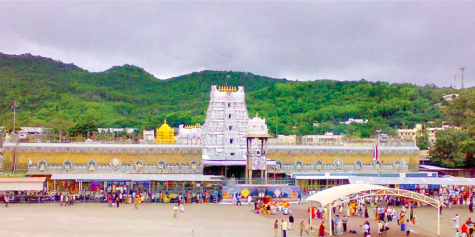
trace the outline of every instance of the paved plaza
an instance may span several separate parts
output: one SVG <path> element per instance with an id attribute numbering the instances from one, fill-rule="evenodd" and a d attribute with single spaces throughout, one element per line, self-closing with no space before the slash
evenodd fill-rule
<path id="1" fill-rule="evenodd" d="M 178 219 L 173 218 L 173 204 L 141 204 L 138 211 L 133 206 L 124 204 L 119 207 L 107 207 L 107 204 L 79 204 L 69 207 L 62 207 L 58 204 L 12 204 L 7 208 L 0 206 L 0 236 L 36 236 L 40 237 L 53 236 L 82 236 L 147 236 L 202 237 L 237 237 L 250 236 L 273 237 L 273 221 L 283 219 L 288 220 L 288 216 L 281 215 L 267 216 L 253 214 L 253 206 L 244 205 L 240 206 L 213 204 L 186 204 L 184 213 L 179 213 Z M 419 220 L 419 226 L 414 227 L 415 231 L 410 236 L 436 236 L 437 217 L 435 208 L 429 207 L 415 209 Z M 461 217 L 461 222 L 467 220 L 469 216 L 475 219 L 475 215 L 470 215 L 465 205 L 463 208 L 444 209 L 441 221 L 441 236 L 453 237 L 454 231 L 452 218 L 457 212 Z M 298 224 L 303 217 L 307 221 L 307 214 L 308 202 L 300 205 L 292 204 L 290 208 L 293 212 L 295 217 L 295 229 L 298 229 Z M 349 230 L 356 229 L 366 219 L 359 217 L 349 217 Z M 405 236 L 405 233 L 400 231 L 396 223 L 389 223 L 390 229 L 387 236 Z M 377 236 L 376 229 L 376 223 L 371 212 L 370 218 L 372 230 L 372 236 Z M 298 230 L 289 230 L 287 237 L 299 236 Z M 347 233 L 342 236 L 357 236 Z M 316 220 L 318 224 L 322 221 Z"/>

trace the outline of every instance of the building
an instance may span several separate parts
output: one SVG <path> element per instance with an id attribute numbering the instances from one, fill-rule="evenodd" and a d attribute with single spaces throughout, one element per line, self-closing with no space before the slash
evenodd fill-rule
<path id="1" fill-rule="evenodd" d="M 188 145 L 201 145 L 201 135 L 202 133 L 201 124 L 191 125 L 185 125 L 181 124 L 183 125 L 179 125 L 178 131 L 178 135 L 176 136 L 176 140 L 177 144 Z"/>
<path id="2" fill-rule="evenodd" d="M 310 135 L 302 136 L 301 141 L 302 139 L 302 144 L 307 145 L 343 145 L 342 139 L 342 135 L 335 135 L 331 132 L 327 132 L 323 135 Z"/>
<path id="3" fill-rule="evenodd" d="M 143 143 L 148 144 L 152 144 L 154 142 L 155 138 L 154 130 L 143 130 Z"/>
<path id="4" fill-rule="evenodd" d="M 269 138 L 268 140 L 268 144 L 271 145 L 296 145 L 297 143 L 297 136 L 295 135 L 278 135 L 277 138 Z"/>
<path id="5" fill-rule="evenodd" d="M 419 134 L 422 130 L 424 125 L 420 124 L 416 124 L 414 128 L 412 129 L 398 129 L 398 134 L 400 139 L 403 140 L 412 141 L 416 141 L 416 139 Z M 429 142 L 433 145 L 436 141 L 436 133 L 439 131 L 455 128 L 455 129 L 457 128 L 447 124 L 444 124 L 440 127 L 426 127 Z"/>
<path id="6" fill-rule="evenodd" d="M 249 117 L 245 100 L 245 92 L 243 86 L 236 87 L 224 86 L 219 86 L 213 85 L 211 88 L 210 99 L 207 111 L 204 125 L 202 127 L 202 156 L 203 164 L 209 167 L 211 173 L 215 173 L 227 166 L 245 166 L 246 160 L 246 140 L 243 136 L 246 134 Z M 241 173 L 241 177 L 244 173 L 244 169 L 242 169 Z"/>
<path id="7" fill-rule="evenodd" d="M 124 132 L 128 134 L 134 133 L 134 132 L 138 130 L 138 128 L 98 128 L 98 132 L 101 133 L 117 133 Z"/>
<path id="8" fill-rule="evenodd" d="M 453 100 L 454 99 L 459 97 L 459 94 L 450 94 L 446 95 L 442 97 L 445 101 L 449 101 L 449 102 Z"/>
<path id="9" fill-rule="evenodd" d="M 154 141 L 155 144 L 173 144 L 176 142 L 175 139 L 175 133 L 174 129 L 170 127 L 167 123 L 166 119 L 165 118 L 164 122 L 160 128 L 157 128 L 156 133 L 156 137 Z"/>
<path id="10" fill-rule="evenodd" d="M 350 118 L 346 121 L 342 122 L 339 123 L 348 125 L 352 123 L 356 123 L 361 124 L 366 123 L 369 121 L 366 119 L 358 119 Z"/>

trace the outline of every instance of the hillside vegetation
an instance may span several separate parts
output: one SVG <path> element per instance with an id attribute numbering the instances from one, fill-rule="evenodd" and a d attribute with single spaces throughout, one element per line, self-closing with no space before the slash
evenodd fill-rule
<path id="1" fill-rule="evenodd" d="M 386 133 L 393 133 L 395 128 L 411 127 L 416 123 L 431 121 L 441 123 L 444 119 L 440 109 L 432 105 L 442 102 L 442 95 L 457 92 L 453 89 L 441 88 L 432 85 L 420 86 L 409 84 L 392 84 L 384 82 L 370 82 L 363 80 L 351 82 L 342 82 L 330 80 L 320 80 L 309 82 L 297 82 L 260 76 L 245 72 L 211 71 L 197 72 L 165 80 L 159 80 L 139 67 L 130 65 L 117 66 L 101 73 L 92 73 L 71 64 L 67 64 L 47 58 L 25 54 L 20 56 L 0 54 L 0 124 L 10 130 L 13 126 L 13 111 L 11 107 L 15 99 L 19 105 L 17 112 L 17 128 L 21 126 L 42 126 L 65 131 L 86 121 L 100 127 L 135 127 L 141 129 L 151 129 L 160 125 L 165 117 L 170 125 L 203 123 L 209 99 L 210 86 L 214 84 L 236 86 L 241 85 L 246 87 L 248 108 L 251 116 L 257 113 L 266 118 L 271 133 L 288 134 L 316 134 L 330 131 L 363 137 L 374 135 L 376 129 L 381 129 Z M 350 118 L 360 118 L 369 119 L 370 123 L 359 125 L 343 125 L 339 123 Z M 319 122 L 318 128 L 312 125 Z"/>

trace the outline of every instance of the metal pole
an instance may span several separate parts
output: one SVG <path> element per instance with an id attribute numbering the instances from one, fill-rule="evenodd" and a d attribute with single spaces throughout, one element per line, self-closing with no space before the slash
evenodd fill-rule
<path id="1" fill-rule="evenodd" d="M 313 212 L 312 205 L 312 201 L 310 201 L 309 217 L 309 221 L 310 219 L 309 223 L 310 227 L 309 225 L 309 230 L 312 229 L 312 216 Z"/>
<path id="2" fill-rule="evenodd" d="M 437 210 L 437 220 L 438 218 L 437 231 L 438 237 L 440 237 L 440 201 L 438 201 Z"/>
<path id="3" fill-rule="evenodd" d="M 331 216 L 332 210 L 332 204 L 330 203 L 328 204 L 329 216 L 329 221 L 328 223 L 330 231 L 329 235 L 332 236 L 333 236 L 332 233 L 333 229 L 332 231 L 332 214 Z"/>

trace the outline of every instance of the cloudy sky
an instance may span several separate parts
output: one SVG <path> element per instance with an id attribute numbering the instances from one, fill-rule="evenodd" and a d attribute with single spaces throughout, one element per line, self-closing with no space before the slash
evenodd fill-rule
<path id="1" fill-rule="evenodd" d="M 465 86 L 475 86 L 475 2 L 241 2 L 29 2 L 0 2 L 0 52 L 10 54 L 31 53 L 75 64 L 90 71 L 103 71 L 115 65 L 132 64 L 139 66 L 161 79 L 206 69 L 221 70 L 246 71 L 261 75 L 298 80 L 332 79 L 341 80 L 358 80 L 362 78 L 373 81 L 404 82 L 420 84 L 433 83 L 440 86 L 454 85 L 454 76 L 457 75 L 457 88 L 460 88 L 460 67 L 465 66 Z"/>

